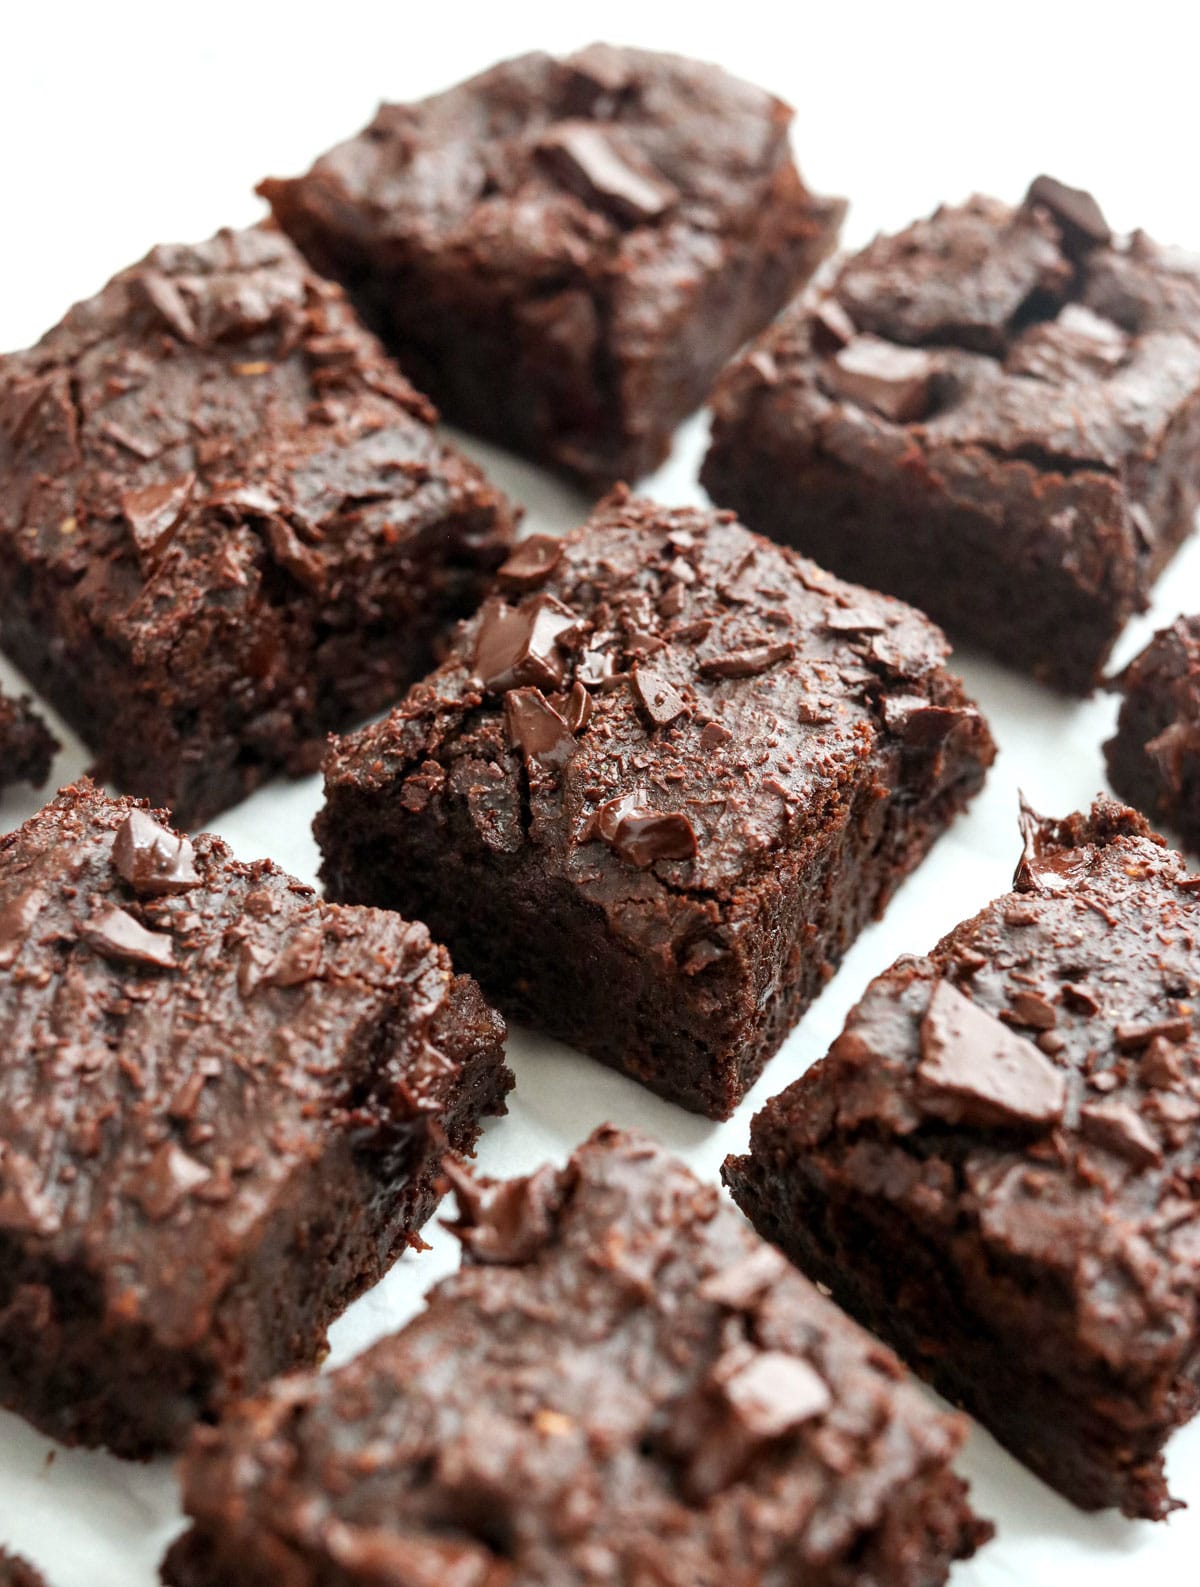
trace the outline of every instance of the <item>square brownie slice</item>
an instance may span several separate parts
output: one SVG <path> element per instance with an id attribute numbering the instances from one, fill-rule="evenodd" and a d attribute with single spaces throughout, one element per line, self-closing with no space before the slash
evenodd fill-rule
<path id="1" fill-rule="evenodd" d="M 1122 696 L 1116 734 L 1105 746 L 1110 782 L 1119 795 L 1147 814 L 1169 825 L 1192 851 L 1200 853 L 1200 617 L 1184 615 L 1158 633 L 1112 685 Z"/>
<path id="2" fill-rule="evenodd" d="M 69 788 L 0 845 L 0 1393 L 0 1402 L 66 1443 L 100 1444 L 137 1458 L 177 1446 L 190 1426 L 283 1369 L 317 1359 L 328 1323 L 410 1244 L 435 1205 L 444 1150 L 473 1147 L 482 1114 L 500 1112 L 512 1079 L 503 1061 L 504 1024 L 423 928 L 389 913 L 331 907 L 267 861 L 240 865 L 217 837 L 182 838 L 138 802 L 108 799 L 89 784 Z"/>
<path id="3" fill-rule="evenodd" d="M 0 690 L 0 790 L 13 783 L 25 782 L 39 788 L 47 781 L 59 745 L 27 697 L 14 698 Z"/>
<path id="4" fill-rule="evenodd" d="M 33 349 L 0 358 L 0 643 L 97 754 L 99 775 L 171 809 L 184 827 L 212 816 L 276 773 L 314 769 L 326 731 L 350 725 L 390 702 L 432 663 L 434 644 L 447 625 L 473 609 L 511 539 L 512 514 L 481 473 L 433 435 L 434 413 L 358 325 L 339 290 L 315 277 L 286 238 L 262 229 L 220 235 L 195 247 L 160 247 L 74 310 Z"/>
<path id="5" fill-rule="evenodd" d="M 1163 1477 L 1162 1449 L 1169 1435 L 1200 1408 L 1200 1133 L 1200 884 L 1133 811 L 1103 800 L 1089 814 L 1049 823 L 1025 813 L 1026 848 L 1011 892 L 953 931 L 925 958 L 904 958 L 872 983 L 827 1057 L 757 1114 L 748 1156 L 729 1158 L 724 1177 L 756 1226 L 949 1397 L 974 1412 L 1009 1449 L 1076 1504 L 1158 1520 L 1173 1507 Z"/>
<path id="6" fill-rule="evenodd" d="M 1042 177 L 1017 209 L 981 196 L 873 243 L 843 264 L 827 294 L 801 301 L 726 375 L 715 398 L 714 438 L 701 476 L 713 499 L 738 511 L 751 527 L 797 547 L 840 574 L 890 590 L 926 610 L 951 633 L 1064 691 L 1088 693 L 1121 630 L 1194 523 L 1200 496 L 1200 262 L 1157 246 L 1141 233 L 1114 239 L 1091 196 Z"/>
<path id="7" fill-rule="evenodd" d="M 687 1107 L 718 1118 L 728 1116 L 861 929 L 979 787 L 994 750 L 985 722 L 945 667 L 943 635 L 911 607 L 846 584 L 721 515 L 659 506 L 618 491 L 574 534 L 524 541 L 500 570 L 500 590 L 461 628 L 445 663 L 384 719 L 333 746 L 326 768 L 327 801 L 316 825 L 330 897 L 397 908 L 424 920 L 511 1015 L 572 1043 Z"/>
<path id="8" fill-rule="evenodd" d="M 416 1321 L 335 1374 L 280 1383 L 193 1441 L 184 1465 L 184 1506 L 194 1525 L 169 1554 L 163 1577 L 171 1587 L 279 1587 L 279 1583 L 395 1584 L 416 1587 L 511 1587 L 535 1583 L 696 1587 L 803 1581 L 807 1587 L 932 1587 L 987 1537 L 950 1465 L 965 1427 L 930 1410 L 893 1360 L 756 1237 L 719 1195 L 646 1137 L 601 1129 L 561 1168 L 494 1185 L 456 1175 L 464 1267 L 435 1288 Z"/>
<path id="9" fill-rule="evenodd" d="M 807 192 L 794 165 L 787 136 L 792 112 L 776 98 L 716 68 L 671 55 L 596 45 L 561 60 L 539 53 L 518 57 L 418 104 L 384 106 L 363 133 L 325 154 L 304 177 L 261 184 L 277 220 L 319 269 L 344 283 L 362 312 L 452 420 L 567 473 L 595 490 L 646 474 L 666 456 L 674 426 L 703 402 L 718 371 L 743 341 L 765 326 L 835 244 L 845 205 Z"/>

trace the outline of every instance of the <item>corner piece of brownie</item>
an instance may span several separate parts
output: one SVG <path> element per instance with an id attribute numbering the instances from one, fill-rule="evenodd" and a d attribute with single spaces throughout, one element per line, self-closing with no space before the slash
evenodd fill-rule
<path id="1" fill-rule="evenodd" d="M 434 414 L 357 322 L 339 289 L 313 275 L 285 236 L 256 228 L 192 246 L 159 247 L 69 314 L 32 349 L 0 358 L 0 644 L 96 753 L 101 777 L 171 809 L 182 826 L 196 826 L 279 772 L 313 770 L 327 731 L 348 726 L 388 704 L 433 663 L 433 645 L 447 626 L 473 610 L 512 538 L 512 512 L 474 466 L 435 438 Z"/>
<path id="2" fill-rule="evenodd" d="M 750 1154 L 727 1160 L 725 1179 L 757 1227 L 954 1401 L 971 1410 L 1009 1449 L 1076 1504 L 1159 1520 L 1173 1507 L 1164 1482 L 1162 1450 L 1169 1435 L 1200 1408 L 1200 1222 L 1200 882 L 1131 809 L 1102 800 L 1090 812 L 1053 823 L 1025 813 L 1025 848 L 1012 891 L 951 932 L 927 958 L 904 958 L 872 983 L 827 1057 L 764 1108 L 753 1121 Z"/>
<path id="3" fill-rule="evenodd" d="M 444 1151 L 472 1148 L 482 1113 L 500 1112 L 512 1079 L 503 1061 L 504 1025 L 423 928 L 386 913 L 330 906 L 268 862 L 239 864 L 213 835 L 186 840 L 138 802 L 108 799 L 88 783 L 68 788 L 0 846 L 0 1402 L 66 1443 L 100 1444 L 138 1458 L 179 1444 L 190 1425 L 284 1369 L 316 1360 L 330 1320 L 409 1244 L 435 1205 Z"/>
<path id="4" fill-rule="evenodd" d="M 1182 616 L 1158 633 L 1112 685 L 1123 696 L 1116 734 L 1105 746 L 1110 782 L 1118 795 L 1176 831 L 1188 849 L 1200 854 L 1200 616 Z"/>
<path id="5" fill-rule="evenodd" d="M 27 697 L 16 699 L 0 690 L 0 790 L 13 783 L 26 782 L 36 788 L 43 786 L 49 777 L 55 756 L 60 746 Z"/>
<path id="6" fill-rule="evenodd" d="M 783 306 L 835 244 L 845 204 L 807 192 L 788 148 L 791 110 L 773 96 L 714 67 L 667 54 L 595 45 L 561 60 L 539 52 L 518 57 L 420 103 L 384 106 L 364 132 L 324 155 L 304 177 L 261 184 L 277 220 L 319 269 L 345 284 L 360 309 L 452 420 L 564 471 L 596 490 L 641 477 L 665 458 L 675 425 L 703 402 L 722 364 Z"/>
<path id="7" fill-rule="evenodd" d="M 456 1175 L 464 1267 L 430 1293 L 424 1312 L 403 1330 L 331 1375 L 282 1382 L 194 1439 L 184 1464 L 184 1507 L 194 1524 L 167 1556 L 163 1579 L 172 1587 L 295 1587 L 319 1581 L 354 1587 L 512 1587 L 535 1582 L 587 1587 L 640 1583 L 679 1587 L 802 1581 L 812 1587 L 936 1587 L 991 1534 L 969 1509 L 965 1486 L 951 1468 L 965 1425 L 931 1411 L 895 1361 L 754 1235 L 722 1197 L 646 1137 L 602 1128 L 565 1165 L 497 1185 Z"/>
<path id="8" fill-rule="evenodd" d="M 44 1579 L 27 1561 L 0 1548 L 0 1587 L 46 1587 Z"/>
<path id="9" fill-rule="evenodd" d="M 876 241 L 844 263 L 826 293 L 802 299 L 726 374 L 715 396 L 713 440 L 701 477 L 714 500 L 737 511 L 751 527 L 797 547 L 836 571 L 910 599 L 955 635 L 1066 692 L 1090 692 L 1119 633 L 1194 523 L 1200 496 L 1200 260 L 1158 246 L 1140 232 L 1116 239 L 1091 196 L 1041 176 L 1018 208 L 980 196 Z"/>
<path id="10" fill-rule="evenodd" d="M 507 1011 L 619 1068 L 684 1106 L 720 1118 L 731 1112 L 857 935 L 978 788 L 995 751 L 984 720 L 946 669 L 944 636 L 911 607 L 846 584 L 719 514 L 663 507 L 617 490 L 582 528 L 560 540 L 538 535 L 520 544 L 500 571 L 500 590 L 461 628 L 445 663 L 386 718 L 335 744 L 326 766 L 327 803 L 316 824 L 329 896 L 395 908 L 424 920 Z"/>

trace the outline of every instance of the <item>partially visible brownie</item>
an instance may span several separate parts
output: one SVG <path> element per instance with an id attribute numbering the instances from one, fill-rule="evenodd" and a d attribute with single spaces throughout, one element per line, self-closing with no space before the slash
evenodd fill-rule
<path id="1" fill-rule="evenodd" d="M 461 629 L 443 666 L 382 720 L 335 744 L 326 767 L 327 802 L 316 823 L 330 897 L 396 908 L 423 919 L 506 1011 L 583 1049 L 687 1107 L 720 1118 L 732 1111 L 862 928 L 977 790 L 995 751 L 985 722 L 946 668 L 943 635 L 910 607 L 841 582 L 720 514 L 662 507 L 616 491 L 576 533 L 526 540 L 500 570 L 500 591 Z"/>
<path id="2" fill-rule="evenodd" d="M 1149 815 L 1173 828 L 1191 851 L 1200 852 L 1200 616 L 1182 616 L 1157 634 L 1114 683 L 1123 697 L 1115 736 L 1105 746 L 1110 780 L 1116 793 Z"/>
<path id="3" fill-rule="evenodd" d="M 14 782 L 25 782 L 40 788 L 48 779 L 59 745 L 27 697 L 15 699 L 0 690 L 0 789 Z"/>
<path id="4" fill-rule="evenodd" d="M 344 283 L 366 317 L 454 421 L 566 472 L 596 490 L 646 474 L 665 457 L 676 424 L 703 402 L 720 368 L 744 340 L 765 326 L 835 244 L 845 204 L 808 193 L 788 148 L 791 111 L 777 99 L 717 68 L 671 55 L 596 45 L 561 60 L 539 53 L 518 57 L 418 104 L 384 106 L 364 132 L 324 155 L 304 177 L 261 184 L 277 220 L 319 269 Z"/>
<path id="5" fill-rule="evenodd" d="M 194 1440 L 184 1464 L 184 1506 L 194 1525 L 169 1554 L 163 1577 L 170 1587 L 383 1587 L 616 1587 L 749 1587 L 802 1582 L 808 1587 L 934 1587 L 987 1537 L 950 1465 L 965 1427 L 928 1409 L 892 1359 L 759 1240 L 717 1193 L 646 1137 L 602 1129 L 561 1168 L 498 1184 L 456 1176 L 464 1268 L 435 1289 L 418 1319 L 334 1375 L 283 1382 Z"/>
<path id="6" fill-rule="evenodd" d="M 1153 581 L 1193 527 L 1200 496 L 1200 261 L 1157 246 L 1142 233 L 1115 239 L 1091 196 L 1042 176 L 1018 208 L 980 196 L 875 242 L 843 264 L 827 293 L 800 300 L 729 372 L 716 392 L 713 442 L 701 476 L 713 499 L 738 511 L 749 526 L 799 548 L 833 570 L 912 600 L 952 633 L 1064 691 L 1088 693 L 1129 616 L 1144 608 Z"/>
<path id="7" fill-rule="evenodd" d="M 318 1358 L 329 1321 L 411 1244 L 436 1204 L 443 1152 L 473 1147 L 482 1114 L 499 1112 L 512 1078 L 503 1062 L 504 1025 L 423 928 L 391 914 L 330 906 L 268 862 L 240 865 L 211 834 L 189 843 L 138 802 L 108 799 L 88 783 L 69 788 L 0 845 L 0 1402 L 55 1437 L 139 1457 L 178 1445 L 190 1425 L 284 1369 Z"/>
<path id="8" fill-rule="evenodd" d="M 0 1587 L 46 1587 L 44 1580 L 38 1572 L 23 1559 L 0 1548 Z"/>
<path id="9" fill-rule="evenodd" d="M 474 607 L 511 540 L 512 513 L 475 467 L 435 438 L 432 411 L 356 321 L 340 291 L 314 275 L 284 236 L 259 229 L 219 235 L 195 247 L 158 247 L 25 352 L 0 357 L 0 644 L 97 754 L 100 776 L 168 807 L 184 827 L 207 819 L 277 773 L 314 769 L 325 734 L 383 708 L 430 665 L 440 634 Z"/>
<path id="10" fill-rule="evenodd" d="M 755 1225 L 954 1401 L 971 1410 L 1021 1459 L 1078 1505 L 1160 1520 L 1174 1507 L 1164 1481 L 1162 1451 L 1169 1435 L 1200 1407 L 1200 882 L 1132 810 L 1101 800 L 1090 813 L 1051 823 L 1026 814 L 1026 845 L 1013 890 L 951 933 L 925 958 L 904 958 L 872 983 L 827 1057 L 763 1109 L 753 1122 L 750 1154 L 727 1161 L 726 1180 Z"/>

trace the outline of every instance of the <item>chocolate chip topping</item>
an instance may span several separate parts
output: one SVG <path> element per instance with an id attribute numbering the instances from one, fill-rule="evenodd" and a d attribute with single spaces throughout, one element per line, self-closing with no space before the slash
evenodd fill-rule
<path id="1" fill-rule="evenodd" d="M 827 378 L 836 391 L 898 423 L 916 422 L 927 416 L 933 404 L 934 361 L 925 350 L 896 346 L 876 336 L 860 335 L 836 353 L 828 365 Z"/>
<path id="2" fill-rule="evenodd" d="M 700 676 L 708 678 L 725 679 L 752 677 L 764 672 L 781 662 L 789 660 L 795 653 L 795 645 L 790 641 L 777 641 L 755 645 L 704 658 L 699 665 Z"/>
<path id="3" fill-rule="evenodd" d="M 1098 246 L 1111 242 L 1113 234 L 1094 196 L 1085 190 L 1071 187 L 1047 175 L 1039 175 L 1031 184 L 1025 199 L 1026 206 L 1040 205 L 1049 210 L 1063 226 L 1065 238 L 1071 243 L 1087 246 Z"/>
<path id="4" fill-rule="evenodd" d="M 173 940 L 169 934 L 149 931 L 126 911 L 114 905 L 106 904 L 100 907 L 87 923 L 81 934 L 84 941 L 104 957 L 115 961 L 167 969 L 177 969 Z"/>
<path id="5" fill-rule="evenodd" d="M 1080 1131 L 1083 1137 L 1117 1154 L 1139 1168 L 1162 1163 L 1162 1150 L 1143 1119 L 1130 1105 L 1119 1102 L 1097 1102 L 1082 1105 L 1079 1117 Z"/>
<path id="6" fill-rule="evenodd" d="M 633 668 L 632 683 L 640 704 L 655 726 L 667 726 L 686 713 L 688 709 L 687 703 L 665 674 L 650 666 L 639 664 Z"/>
<path id="7" fill-rule="evenodd" d="M 189 504 L 196 486 L 196 474 L 190 471 L 178 477 L 125 492 L 121 498 L 121 508 L 130 527 L 143 568 L 152 567 L 169 543 Z"/>
<path id="8" fill-rule="evenodd" d="M 577 748 L 577 742 L 566 721 L 536 687 L 508 690 L 504 700 L 506 726 L 510 739 L 527 761 L 535 761 L 546 768 L 562 768 Z"/>
<path id="9" fill-rule="evenodd" d="M 958 991 L 948 980 L 941 980 L 935 988 L 921 1027 L 921 1060 L 917 1067 L 923 1107 L 952 1123 L 1022 1125 L 1045 1128 L 1062 1120 L 1066 1094 L 1065 1081 L 1061 1072 L 1027 1039 L 1018 1035 Z"/>
<path id="10" fill-rule="evenodd" d="M 575 195 L 627 224 L 643 224 L 659 220 L 679 199 L 679 190 L 649 163 L 634 141 L 617 126 L 587 121 L 565 121 L 548 130 L 538 141 L 537 152 L 544 166 Z"/>
<path id="11" fill-rule="evenodd" d="M 182 893 L 200 885 L 201 879 L 195 869 L 193 845 L 188 839 L 162 826 L 143 810 L 134 809 L 116 831 L 112 850 L 113 864 L 120 875 L 141 896 L 167 896 Z"/>
<path id="12" fill-rule="evenodd" d="M 620 858 L 639 868 L 648 868 L 660 860 L 688 860 L 697 853 L 696 834 L 688 818 L 681 812 L 662 813 L 642 804 L 640 793 L 631 792 L 616 797 L 598 808 L 590 822 L 590 834 L 605 841 Z"/>
<path id="13" fill-rule="evenodd" d="M 474 665 L 485 688 L 497 693 L 523 685 L 554 689 L 564 681 L 564 663 L 558 644 L 559 637 L 577 624 L 577 616 L 551 595 L 534 596 L 514 609 L 495 599 L 485 606 L 476 637 Z"/>
<path id="14" fill-rule="evenodd" d="M 533 589 L 545 582 L 559 562 L 562 554 L 562 541 L 560 537 L 544 534 L 532 534 L 518 542 L 498 571 L 499 580 L 514 590 L 523 591 Z"/>

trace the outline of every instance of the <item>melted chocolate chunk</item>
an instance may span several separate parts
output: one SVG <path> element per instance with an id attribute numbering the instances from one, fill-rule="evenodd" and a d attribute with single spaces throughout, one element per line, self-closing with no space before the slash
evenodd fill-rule
<path id="1" fill-rule="evenodd" d="M 144 567 L 152 567 L 170 542 L 191 501 L 196 484 L 196 476 L 193 471 L 176 478 L 125 492 L 121 498 L 121 507 L 134 539 L 140 560 Z"/>
<path id="2" fill-rule="evenodd" d="M 534 761 L 549 769 L 562 769 L 577 748 L 577 742 L 565 719 L 546 699 L 538 688 L 511 689 L 505 696 L 505 719 L 510 739 L 527 761 Z"/>
<path id="3" fill-rule="evenodd" d="M 959 991 L 945 979 L 936 986 L 921 1028 L 921 1060 L 916 1071 L 922 1083 L 923 1106 L 953 1123 L 1016 1124 L 1045 1128 L 1062 1119 L 1066 1091 L 1063 1075 L 1030 1041 L 1014 1032 Z"/>
<path id="4" fill-rule="evenodd" d="M 632 683 L 640 704 L 655 726 L 668 726 L 688 711 L 688 704 L 666 676 L 649 665 L 636 665 L 632 672 Z"/>
<path id="5" fill-rule="evenodd" d="M 578 624 L 576 615 L 551 595 L 538 595 L 514 609 L 499 601 L 491 601 L 485 606 L 476 639 L 474 666 L 486 689 L 495 693 L 526 685 L 554 689 L 564 681 L 564 660 L 557 644 L 561 635 Z"/>
<path id="6" fill-rule="evenodd" d="M 925 418 L 932 407 L 935 364 L 930 354 L 922 350 L 894 346 L 875 336 L 860 335 L 836 353 L 830 363 L 826 376 L 836 391 L 898 423 L 912 423 Z"/>
<path id="7" fill-rule="evenodd" d="M 541 162 L 561 183 L 587 203 L 595 205 L 623 223 L 638 224 L 657 221 L 680 200 L 679 190 L 642 155 L 636 142 L 618 126 L 582 121 L 565 121 L 551 129 L 538 141 L 537 150 Z"/>
<path id="8" fill-rule="evenodd" d="M 114 961 L 172 970 L 177 968 L 173 939 L 169 934 L 149 931 L 124 909 L 111 904 L 104 904 L 92 916 L 81 933 L 82 940 L 106 958 Z"/>
<path id="9" fill-rule="evenodd" d="M 523 591 L 536 588 L 546 581 L 557 565 L 562 555 L 562 542 L 560 537 L 544 534 L 533 534 L 519 541 L 498 571 L 498 580 L 513 589 Z"/>
<path id="10" fill-rule="evenodd" d="M 144 896 L 168 896 L 185 892 L 202 884 L 194 863 L 194 848 L 190 841 L 158 823 L 146 811 L 135 808 L 117 830 L 113 841 L 112 856 L 114 867 L 137 894 Z"/>
<path id="11" fill-rule="evenodd" d="M 699 665 L 700 676 L 709 678 L 726 679 L 753 677 L 784 661 L 790 660 L 795 653 L 795 645 L 790 641 L 778 641 L 749 646 L 703 659 Z"/>

